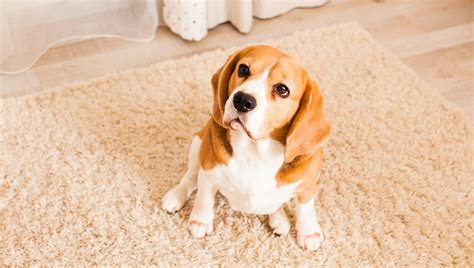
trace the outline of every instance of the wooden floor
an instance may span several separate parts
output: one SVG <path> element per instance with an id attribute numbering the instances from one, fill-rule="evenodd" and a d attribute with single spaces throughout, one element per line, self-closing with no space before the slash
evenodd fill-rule
<path id="1" fill-rule="evenodd" d="M 51 49 L 38 61 L 32 69 L 22 74 L 10 76 L 0 75 L 0 93 L 2 97 L 16 96 L 73 81 L 90 79 L 110 72 L 144 66 L 166 59 L 182 57 L 209 50 L 229 47 L 286 35 L 298 30 L 320 27 L 350 21 L 356 21 L 364 27 L 381 43 L 394 53 L 451 102 L 456 103 L 472 120 L 474 113 L 474 0 L 381 0 L 377 1 L 365 0 L 334 0 L 325 6 L 313 9 L 297 9 L 277 18 L 269 20 L 255 20 L 251 33 L 243 35 L 239 33 L 229 24 L 223 24 L 210 31 L 208 36 L 200 42 L 190 42 L 182 40 L 165 28 L 158 28 L 155 40 L 145 43 L 136 43 L 113 39 L 96 39 Z"/>

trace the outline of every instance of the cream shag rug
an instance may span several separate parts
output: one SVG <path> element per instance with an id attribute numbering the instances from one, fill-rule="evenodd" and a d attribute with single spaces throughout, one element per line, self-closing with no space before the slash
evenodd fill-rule
<path id="1" fill-rule="evenodd" d="M 371 36 L 355 23 L 296 33 L 289 37 L 267 42 L 301 59 L 318 80 L 326 100 L 326 111 L 334 126 L 334 134 L 326 147 L 326 158 L 316 202 L 326 240 L 317 252 L 302 251 L 296 244 L 294 226 L 289 237 L 275 237 L 268 226 L 268 217 L 248 215 L 231 211 L 221 196 L 217 197 L 215 233 L 203 239 L 193 239 L 188 233 L 186 223 L 191 207 L 189 203 L 176 215 L 168 215 L 159 208 L 161 198 L 185 171 L 187 153 L 193 133 L 199 129 L 208 117 L 211 105 L 210 77 L 233 50 L 215 51 L 187 58 L 162 62 L 149 67 L 110 75 L 96 80 L 48 90 L 34 95 L 5 99 L 1 103 L 1 138 L 2 144 L 0 184 L 0 235 L 1 265 L 58 264 L 176 264 L 180 265 L 217 264 L 316 264 L 353 266 L 357 265 L 448 265 L 473 266 L 473 134 L 472 126 L 461 112 L 452 107 L 397 59 L 377 44 Z"/>

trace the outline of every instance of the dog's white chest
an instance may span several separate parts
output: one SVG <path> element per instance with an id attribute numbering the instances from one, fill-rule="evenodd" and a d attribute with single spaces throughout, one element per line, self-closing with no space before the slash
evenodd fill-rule
<path id="1" fill-rule="evenodd" d="M 269 214 L 275 211 L 285 202 L 291 199 L 296 188 L 300 182 L 295 183 L 279 187 L 277 187 L 277 181 L 275 177 L 283 162 L 283 156 L 284 146 L 273 140 L 268 140 L 253 142 L 239 133 L 231 132 L 231 141 L 233 149 L 233 156 L 227 165 L 219 165 L 210 170 L 204 171 L 205 175 L 216 184 L 219 190 L 226 198 L 233 209 L 247 213 L 262 214 Z"/>

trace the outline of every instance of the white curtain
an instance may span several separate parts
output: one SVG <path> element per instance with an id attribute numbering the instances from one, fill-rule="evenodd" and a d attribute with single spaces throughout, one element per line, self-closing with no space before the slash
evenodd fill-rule
<path id="1" fill-rule="evenodd" d="M 103 37 L 114 37 L 123 38 L 135 41 L 144 41 L 153 39 L 158 22 L 155 1 L 139 0 L 13 0 L 0 0 L 0 73 L 17 73 L 25 70 L 32 66 L 41 55 L 48 49 L 53 46 L 75 41 L 86 38 Z"/>
<path id="2" fill-rule="evenodd" d="M 288 11 L 296 7 L 312 7 L 324 4 L 327 0 L 191 0 L 0 0 L 0 74 L 13 74 L 27 70 L 51 47 L 89 38 L 102 37 L 110 37 L 121 38 L 133 41 L 146 41 L 154 39 L 157 26 L 166 26 L 186 40 L 200 40 L 206 36 L 207 30 L 229 20 L 240 31 L 245 33 L 250 31 L 253 17 L 264 18 L 270 18 Z"/>

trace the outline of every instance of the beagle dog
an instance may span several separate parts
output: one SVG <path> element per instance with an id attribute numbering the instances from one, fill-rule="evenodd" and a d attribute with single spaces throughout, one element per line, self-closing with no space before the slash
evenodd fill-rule
<path id="1" fill-rule="evenodd" d="M 290 228 L 290 223 L 282 205 L 294 197 L 296 219 L 297 243 L 303 248 L 310 250 L 318 249 L 323 239 L 314 205 L 314 198 L 323 157 L 321 148 L 328 140 L 331 134 L 331 126 L 323 112 L 323 100 L 317 84 L 302 64 L 286 54 L 272 47 L 260 45 L 241 49 L 230 56 L 225 63 L 212 77 L 213 99 L 212 115 L 204 126 L 193 139 L 188 157 L 188 169 L 179 183 L 166 193 L 162 201 L 163 209 L 171 213 L 175 212 L 183 206 L 193 192 L 197 189 L 194 206 L 189 218 L 189 231 L 195 237 L 202 237 L 213 232 L 213 208 L 215 195 L 218 191 L 225 197 L 232 209 L 247 213 L 269 214 L 269 223 L 276 235 L 286 235 Z"/>

